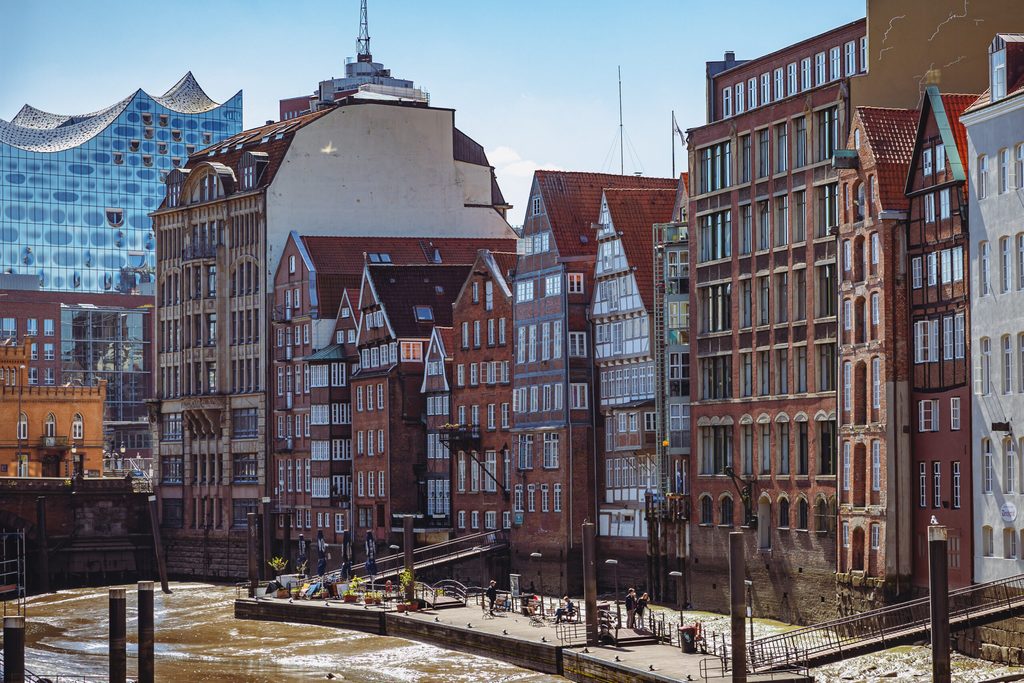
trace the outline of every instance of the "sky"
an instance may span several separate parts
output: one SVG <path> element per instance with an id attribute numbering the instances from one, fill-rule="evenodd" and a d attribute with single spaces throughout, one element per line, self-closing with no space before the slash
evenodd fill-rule
<path id="1" fill-rule="evenodd" d="M 693 0 L 433 0 L 369 0 L 368 15 L 372 55 L 397 77 L 411 79 L 430 93 L 431 105 L 456 109 L 456 125 L 485 147 L 507 200 L 513 204 L 509 222 L 521 225 L 534 169 L 619 172 L 618 67 L 622 74 L 622 110 L 625 139 L 624 172 L 666 177 L 672 174 L 671 112 L 684 130 L 705 122 L 705 61 L 719 59 L 729 49 L 740 59 L 759 56 L 864 16 L 865 0 L 784 0 L 765 12 L 766 0 L 731 0 L 724 24 L 719 3 Z M 168 2 L 129 0 L 0 0 L 4 36 L 0 47 L 0 119 L 10 120 L 25 103 L 53 113 L 85 113 L 106 107 L 140 88 L 159 96 L 190 69 L 213 100 L 224 101 L 241 89 L 244 94 L 244 124 L 249 128 L 278 117 L 278 99 L 312 93 L 320 80 L 343 75 L 345 58 L 355 56 L 360 0 L 175 0 Z M 685 151 L 675 142 L 677 172 L 685 169 Z"/>

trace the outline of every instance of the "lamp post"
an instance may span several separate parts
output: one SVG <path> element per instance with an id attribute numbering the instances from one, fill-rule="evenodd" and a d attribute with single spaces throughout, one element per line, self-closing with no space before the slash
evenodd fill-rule
<path id="1" fill-rule="evenodd" d="M 538 567 L 538 580 L 540 584 L 541 603 L 542 613 L 544 612 L 543 578 L 542 572 L 543 566 L 541 562 L 542 554 L 535 551 L 530 554 L 530 557 L 537 561 Z"/>
<path id="2" fill-rule="evenodd" d="M 394 554 L 396 554 L 402 549 L 396 544 L 390 544 L 388 547 L 390 551 Z M 371 590 L 373 590 L 372 583 L 371 584 Z"/>
<path id="3" fill-rule="evenodd" d="M 677 604 L 679 611 L 679 624 L 681 628 L 683 625 L 683 620 L 682 601 L 680 598 L 681 593 L 680 584 L 683 575 L 681 571 L 675 570 L 669 572 L 669 576 L 676 579 L 676 590 Z"/>
<path id="4" fill-rule="evenodd" d="M 614 596 L 616 611 L 617 622 L 621 623 L 621 618 L 619 606 L 619 589 L 618 560 L 614 559 L 605 559 L 605 565 L 614 567 L 615 584 L 614 582 L 615 589 Z"/>
<path id="5" fill-rule="evenodd" d="M 123 460 L 126 452 L 126 448 L 123 440 L 119 448 L 119 452 L 118 469 L 123 471 L 124 467 Z"/>

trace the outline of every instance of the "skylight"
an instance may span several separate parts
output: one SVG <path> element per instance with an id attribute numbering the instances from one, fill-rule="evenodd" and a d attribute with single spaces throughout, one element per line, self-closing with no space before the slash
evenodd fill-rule
<path id="1" fill-rule="evenodd" d="M 432 308 L 429 306 L 414 306 L 414 311 L 415 319 L 419 322 L 432 322 L 434 318 L 433 317 Z"/>

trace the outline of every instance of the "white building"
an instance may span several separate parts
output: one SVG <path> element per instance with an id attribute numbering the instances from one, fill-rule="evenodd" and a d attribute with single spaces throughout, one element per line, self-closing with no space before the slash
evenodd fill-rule
<path id="1" fill-rule="evenodd" d="M 997 34 L 990 47 L 990 89 L 960 117 L 968 133 L 970 177 L 971 333 L 974 361 L 974 398 L 972 406 L 972 446 L 976 465 L 974 483 L 974 581 L 982 582 L 1024 573 L 1024 482 L 1019 457 L 1024 448 L 1024 202 L 1024 34 Z"/>

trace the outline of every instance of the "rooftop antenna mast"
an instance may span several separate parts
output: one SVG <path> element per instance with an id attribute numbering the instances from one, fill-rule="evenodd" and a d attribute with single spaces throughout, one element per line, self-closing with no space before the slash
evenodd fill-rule
<path id="1" fill-rule="evenodd" d="M 618 66 L 618 84 L 619 106 L 620 150 L 620 175 L 624 175 L 624 133 L 622 107 L 622 91 L 621 70 L 621 66 Z"/>
<path id="2" fill-rule="evenodd" d="M 370 51 L 370 38 L 368 34 L 367 5 L 367 0 L 361 0 L 360 19 L 360 29 L 359 36 L 357 40 L 357 62 L 372 62 L 372 55 Z"/>

